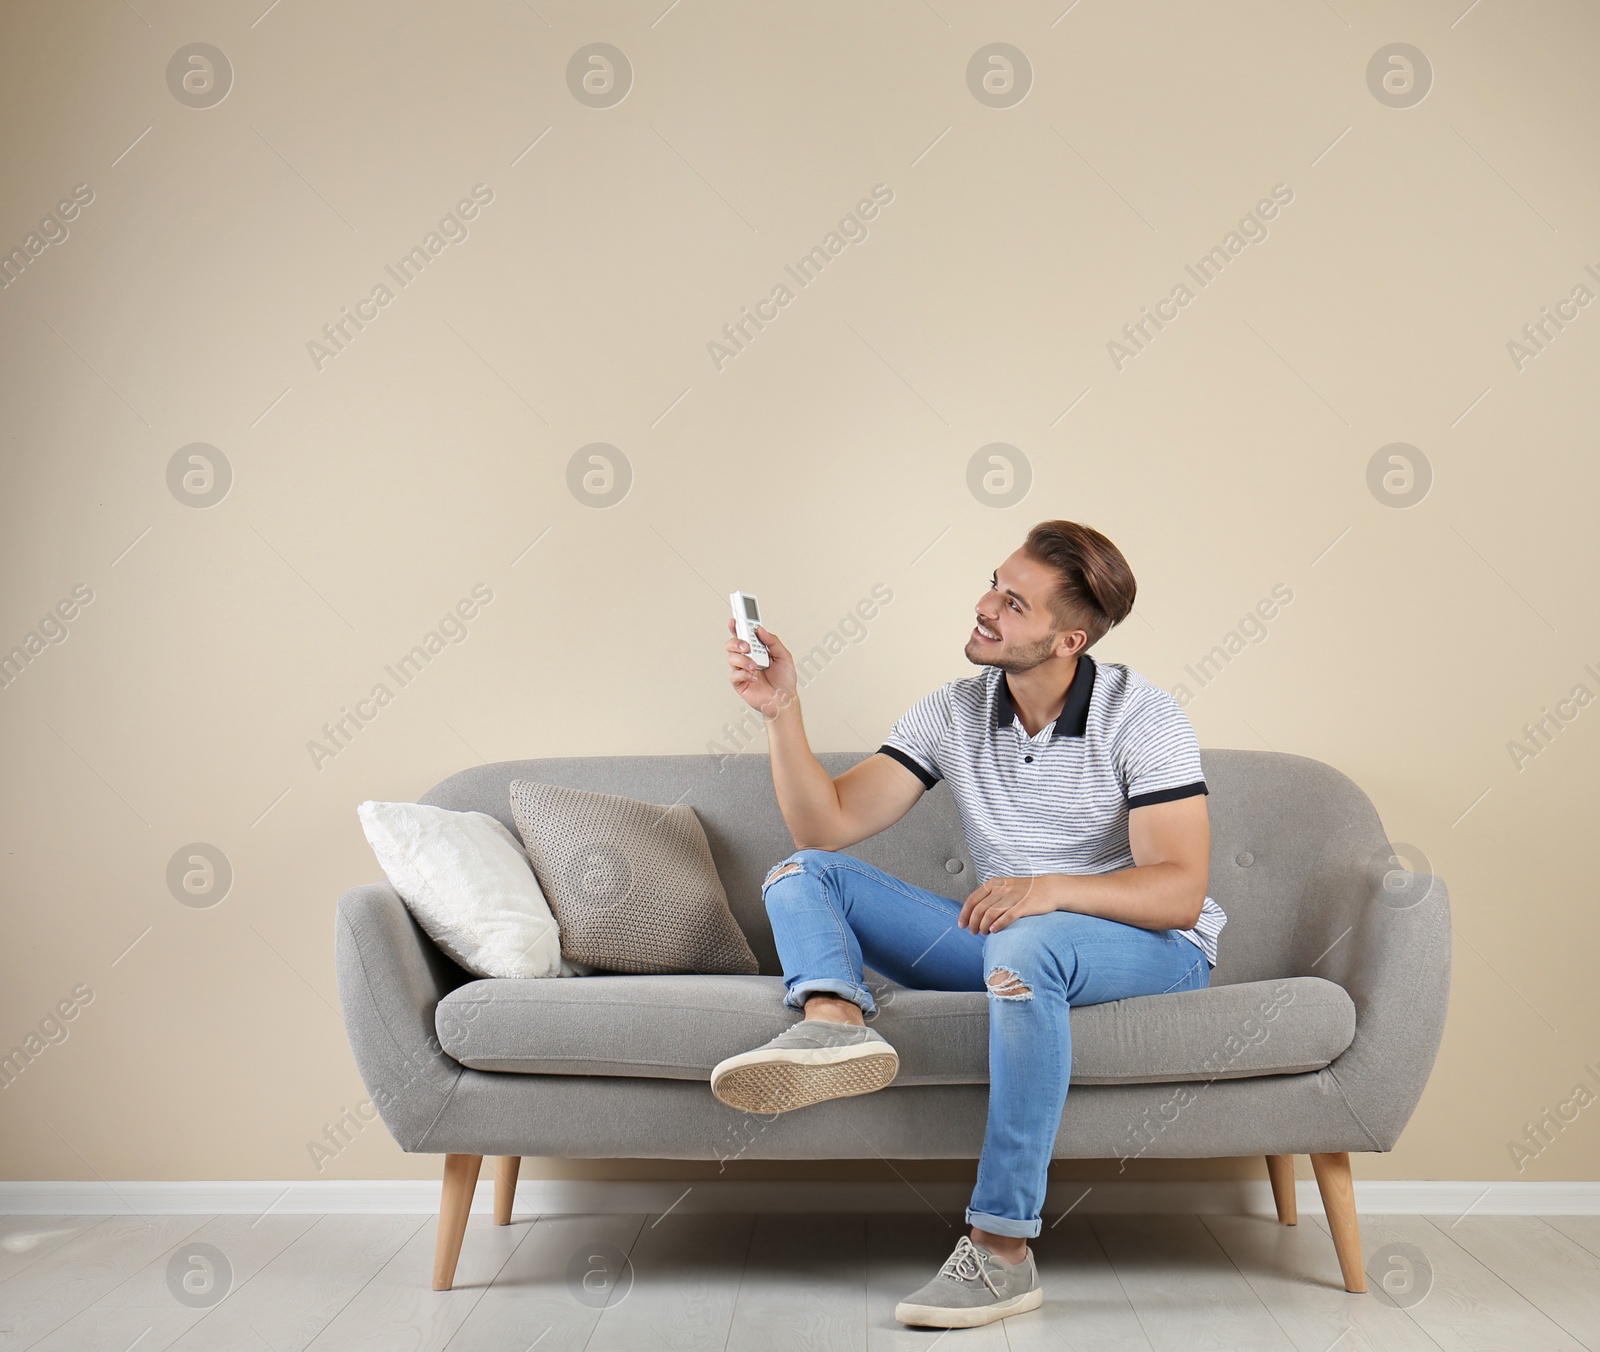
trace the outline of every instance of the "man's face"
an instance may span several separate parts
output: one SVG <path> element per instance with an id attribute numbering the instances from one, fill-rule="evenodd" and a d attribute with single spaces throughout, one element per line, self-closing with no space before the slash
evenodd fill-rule
<path id="1" fill-rule="evenodd" d="M 975 604 L 975 625 L 965 645 L 964 654 L 973 664 L 997 666 L 1009 672 L 1024 672 L 1056 656 L 1071 635 L 1054 629 L 1055 620 L 1045 601 L 1056 581 L 1054 573 L 1019 550 L 1006 559 L 992 576 L 991 585 Z M 1075 629 L 1072 633 L 1088 638 L 1085 631 Z"/>

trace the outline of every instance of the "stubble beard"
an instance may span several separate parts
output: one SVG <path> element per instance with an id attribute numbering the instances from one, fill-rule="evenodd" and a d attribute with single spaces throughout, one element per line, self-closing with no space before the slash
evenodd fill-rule
<path id="1" fill-rule="evenodd" d="M 979 646 L 977 640 L 969 639 L 964 651 L 966 658 L 975 665 L 996 666 L 1009 673 L 1021 673 L 1032 669 L 1048 659 L 1055 647 L 1060 635 L 1054 635 L 1033 644 L 1015 647 L 1009 643 L 1002 643 L 998 648 L 988 649 Z"/>

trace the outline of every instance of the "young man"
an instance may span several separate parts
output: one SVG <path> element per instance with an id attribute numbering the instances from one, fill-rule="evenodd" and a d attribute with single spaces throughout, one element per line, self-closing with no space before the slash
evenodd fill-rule
<path id="1" fill-rule="evenodd" d="M 877 752 L 833 781 L 810 751 L 801 719 L 793 657 L 776 635 L 760 627 L 771 665 L 760 670 L 736 636 L 726 643 L 734 689 L 765 716 L 777 799 L 798 851 L 769 871 L 762 890 L 785 976 L 785 1003 L 804 1017 L 766 1045 L 720 1062 L 710 1081 L 717 1099 L 745 1111 L 768 1114 L 885 1087 L 898 1072 L 898 1054 L 866 1020 L 877 1012 L 862 966 L 909 988 L 985 991 L 989 997 L 989 1094 L 986 1132 L 964 1234 L 937 1275 L 895 1308 L 901 1322 L 945 1328 L 974 1326 L 1039 1306 L 1043 1298 L 1028 1238 L 1039 1235 L 1049 1167 L 1071 1075 L 1070 1007 L 1207 986 L 1225 916 L 1206 894 L 1210 845 L 1205 783 L 1195 734 L 1175 699 L 1122 664 L 1098 663 L 1086 651 L 1132 611 L 1137 584 L 1124 556 L 1105 535 L 1072 521 L 1038 524 L 990 578 L 964 651 L 980 674 L 945 684 L 909 709 Z M 941 777 L 951 785 L 979 886 L 961 902 L 918 888 L 842 851 L 900 820 Z"/>

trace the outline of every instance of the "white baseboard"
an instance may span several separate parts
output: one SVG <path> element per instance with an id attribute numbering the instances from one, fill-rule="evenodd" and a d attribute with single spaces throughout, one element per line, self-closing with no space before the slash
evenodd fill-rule
<path id="1" fill-rule="evenodd" d="M 203 1214 L 430 1214 L 438 1211 L 441 1184 L 429 1181 L 258 1181 L 0 1182 L 0 1214 L 26 1215 Z M 641 1181 L 525 1180 L 518 1185 L 516 1209 L 518 1215 L 676 1212 L 881 1213 L 929 1210 L 960 1217 L 970 1197 L 972 1185 L 958 1182 Z M 1600 1182 L 1356 1181 L 1357 1211 L 1363 1214 L 1500 1215 L 1600 1215 Z M 1053 1182 L 1042 1212 L 1048 1224 L 1063 1214 L 1275 1214 L 1267 1181 Z M 1321 1215 L 1322 1205 L 1314 1181 L 1297 1181 L 1297 1205 L 1302 1212 Z M 491 1210 L 493 1183 L 487 1160 L 474 1201 L 474 1212 Z"/>

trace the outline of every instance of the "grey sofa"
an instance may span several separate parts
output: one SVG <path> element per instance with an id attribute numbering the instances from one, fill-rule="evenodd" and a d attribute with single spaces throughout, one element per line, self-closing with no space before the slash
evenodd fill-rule
<path id="1" fill-rule="evenodd" d="M 336 922 L 337 973 L 345 1021 L 359 1071 L 387 1128 L 404 1151 L 446 1155 L 434 1289 L 450 1287 L 483 1156 L 497 1157 L 496 1221 L 507 1223 L 520 1157 L 833 1159 L 861 1156 L 863 1136 L 883 1158 L 977 1158 L 987 1109 L 987 996 L 980 992 L 916 991 L 867 972 L 881 1010 L 874 1024 L 901 1053 L 901 1073 L 887 1090 L 778 1115 L 757 1132 L 709 1092 L 710 1069 L 722 1058 L 758 1045 L 801 1016 L 781 1005 L 782 975 L 758 888 L 767 869 L 795 850 L 776 803 L 766 755 L 673 755 L 542 759 L 482 765 L 448 777 L 419 801 L 494 815 L 515 833 L 508 788 L 514 777 L 693 806 L 702 822 L 733 910 L 760 962 L 760 975 L 607 975 L 530 981 L 473 978 L 431 944 L 387 882 L 353 887 L 339 899 Z M 1294 755 L 1240 750 L 1203 750 L 1213 839 L 1209 892 L 1229 914 L 1209 988 L 1073 1009 L 1074 1073 L 1054 1153 L 1061 1158 L 1266 1156 L 1280 1220 L 1294 1224 L 1293 1154 L 1310 1154 L 1348 1290 L 1365 1290 L 1348 1152 L 1391 1150 L 1421 1095 L 1442 1038 L 1452 958 L 1448 895 L 1442 879 L 1398 867 L 1372 803 L 1352 781 L 1326 764 Z M 961 899 L 976 886 L 952 797 L 941 782 L 898 824 L 850 851 L 916 884 Z M 834 777 L 864 758 L 857 752 L 818 757 Z"/>

